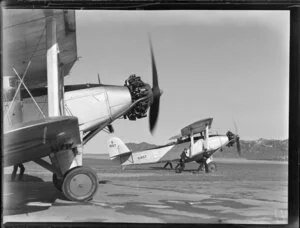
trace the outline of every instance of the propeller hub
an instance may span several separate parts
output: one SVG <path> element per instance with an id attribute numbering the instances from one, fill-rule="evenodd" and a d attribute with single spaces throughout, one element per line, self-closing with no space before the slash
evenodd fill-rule
<path id="1" fill-rule="evenodd" d="M 234 146 L 232 145 L 236 144 L 236 148 L 239 155 L 240 157 L 241 155 L 240 139 L 239 135 L 235 134 L 230 131 L 228 131 L 226 135 L 227 135 L 229 142 L 227 145 L 229 147 Z"/>
<path id="2" fill-rule="evenodd" d="M 235 137 L 235 133 L 234 135 L 231 131 L 228 131 L 226 134 L 228 138 L 229 141 L 233 140 L 236 136 Z"/>

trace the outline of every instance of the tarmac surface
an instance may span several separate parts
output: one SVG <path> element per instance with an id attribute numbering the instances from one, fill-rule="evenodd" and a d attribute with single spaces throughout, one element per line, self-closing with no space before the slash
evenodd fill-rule
<path id="1" fill-rule="evenodd" d="M 98 191 L 91 201 L 83 203 L 67 201 L 59 191 L 52 184 L 52 174 L 32 162 L 25 163 L 26 173 L 23 181 L 10 182 L 10 173 L 13 168 L 4 168 L 4 177 L 3 222 L 91 222 L 166 223 L 228 223 L 251 224 L 287 224 L 288 194 L 288 167 L 287 162 L 270 162 L 239 160 L 215 159 L 219 169 L 214 173 L 199 172 L 195 175 L 192 171 L 197 168 L 197 164 L 191 163 L 186 165 L 186 170 L 178 175 L 172 169 L 162 169 L 164 164 L 155 164 L 127 167 L 124 171 L 117 165 L 113 164 L 110 160 L 87 156 L 84 160 L 84 165 L 90 166 L 97 172 L 100 181 Z"/>

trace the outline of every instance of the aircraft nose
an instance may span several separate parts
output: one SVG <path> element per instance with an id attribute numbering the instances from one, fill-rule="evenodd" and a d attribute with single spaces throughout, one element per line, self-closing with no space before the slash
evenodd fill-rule
<path id="1" fill-rule="evenodd" d="M 121 87 L 111 86 L 107 86 L 106 88 L 106 92 L 108 100 L 110 112 L 111 115 L 114 116 L 118 115 L 128 109 L 128 108 L 131 104 L 131 96 L 127 88 L 122 86 Z"/>
<path id="2" fill-rule="evenodd" d="M 230 141 L 235 138 L 235 135 L 230 131 L 229 130 L 226 134 L 227 136 L 229 141 Z"/>

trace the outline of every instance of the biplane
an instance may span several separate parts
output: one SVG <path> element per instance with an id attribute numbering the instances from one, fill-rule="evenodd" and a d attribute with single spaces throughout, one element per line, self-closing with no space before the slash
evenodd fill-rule
<path id="1" fill-rule="evenodd" d="M 213 119 L 212 118 L 208 118 L 193 123 L 183 128 L 180 134 L 170 138 L 171 142 L 167 144 L 142 151 L 130 151 L 126 145 L 117 137 L 113 137 L 108 140 L 108 150 L 110 159 L 115 162 L 123 166 L 143 164 L 166 162 L 178 162 L 174 170 L 178 173 L 183 171 L 185 167 L 185 163 L 188 163 L 194 161 L 198 163 L 200 167 L 195 171 L 200 171 L 204 166 L 207 173 L 208 172 L 215 172 L 217 167 L 215 162 L 213 162 L 213 154 L 222 150 L 225 146 L 229 147 L 236 143 L 237 147 L 237 151 L 240 155 L 241 152 L 239 140 L 239 136 L 229 131 L 225 135 L 213 134 L 209 133 Z"/>
<path id="2" fill-rule="evenodd" d="M 98 133 L 103 130 L 109 133 L 113 132 L 112 122 L 119 119 L 135 120 L 146 117 L 149 109 L 149 119 L 150 131 L 153 132 L 157 121 L 159 110 L 159 101 L 162 94 L 158 84 L 157 72 L 151 42 L 150 47 L 152 66 L 152 74 L 153 86 L 143 82 L 139 76 L 131 75 L 122 86 L 113 85 L 95 84 L 64 85 L 64 77 L 70 74 L 70 71 L 77 59 L 76 28 L 75 11 L 57 10 L 15 9 L 4 9 L 3 14 L 3 99 L 4 121 L 3 154 L 4 166 L 10 166 L 32 161 L 53 173 L 53 182 L 56 188 L 64 194 L 69 200 L 84 201 L 91 199 L 98 189 L 98 178 L 96 173 L 88 167 L 82 166 L 83 146 Z M 22 106 L 25 105 L 24 101 L 30 99 L 42 117 L 29 121 L 25 120 Z M 47 110 L 42 110 L 36 99 L 45 95 L 47 99 Z"/>

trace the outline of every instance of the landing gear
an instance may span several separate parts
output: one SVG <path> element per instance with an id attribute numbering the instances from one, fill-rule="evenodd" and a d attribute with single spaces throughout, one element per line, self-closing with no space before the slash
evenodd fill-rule
<path id="1" fill-rule="evenodd" d="M 72 201 L 86 201 L 92 198 L 95 193 L 97 192 L 98 186 L 98 178 L 95 172 L 91 169 L 87 167 L 79 166 L 68 171 L 63 179 L 59 179 L 56 174 L 53 174 L 53 178 L 52 176 L 54 186 L 65 195 L 66 198 Z"/>
<path id="2" fill-rule="evenodd" d="M 95 172 L 91 169 L 87 167 L 79 166 L 77 166 L 66 173 L 61 186 L 62 191 L 66 198 L 67 198 L 72 201 L 87 201 L 91 199 L 97 191 L 98 187 L 98 178 Z M 61 182 L 57 181 L 52 183 L 55 185 Z M 53 181 L 54 179 L 54 174 L 53 176 Z"/>
<path id="3" fill-rule="evenodd" d="M 63 179 L 59 179 L 55 173 L 54 173 L 52 177 L 52 179 L 53 183 L 57 190 L 62 191 L 62 189 Z"/>
<path id="4" fill-rule="evenodd" d="M 197 161 L 198 164 L 200 164 L 198 169 L 195 171 L 193 172 L 196 173 L 200 171 L 204 171 L 204 169 L 206 173 L 213 173 L 217 171 L 217 166 L 215 162 L 212 162 L 206 163 L 206 161 L 202 162 L 204 161 Z"/>
<path id="5" fill-rule="evenodd" d="M 54 186 L 63 193 L 66 198 L 72 201 L 87 201 L 91 199 L 97 191 L 98 187 L 98 178 L 96 173 L 91 169 L 87 167 L 81 166 L 77 166 L 73 168 L 67 169 L 71 166 L 65 166 L 71 162 L 74 157 L 71 152 L 67 150 L 63 150 L 49 156 L 52 164 L 50 164 L 42 158 L 35 159 L 34 162 L 55 174 L 52 177 Z M 60 166 L 58 162 L 59 157 L 65 164 Z M 55 173 L 62 172 L 63 177 Z"/>
<path id="6" fill-rule="evenodd" d="M 91 169 L 87 167 L 79 166 L 72 169 L 66 173 L 64 179 L 62 187 L 62 190 L 64 194 L 69 200 L 76 201 L 87 201 L 91 199 L 96 192 L 98 188 L 98 178 L 95 172 Z"/>
<path id="7" fill-rule="evenodd" d="M 217 166 L 215 162 L 210 162 L 208 165 L 208 171 L 209 173 L 213 173 L 217 171 Z"/>

